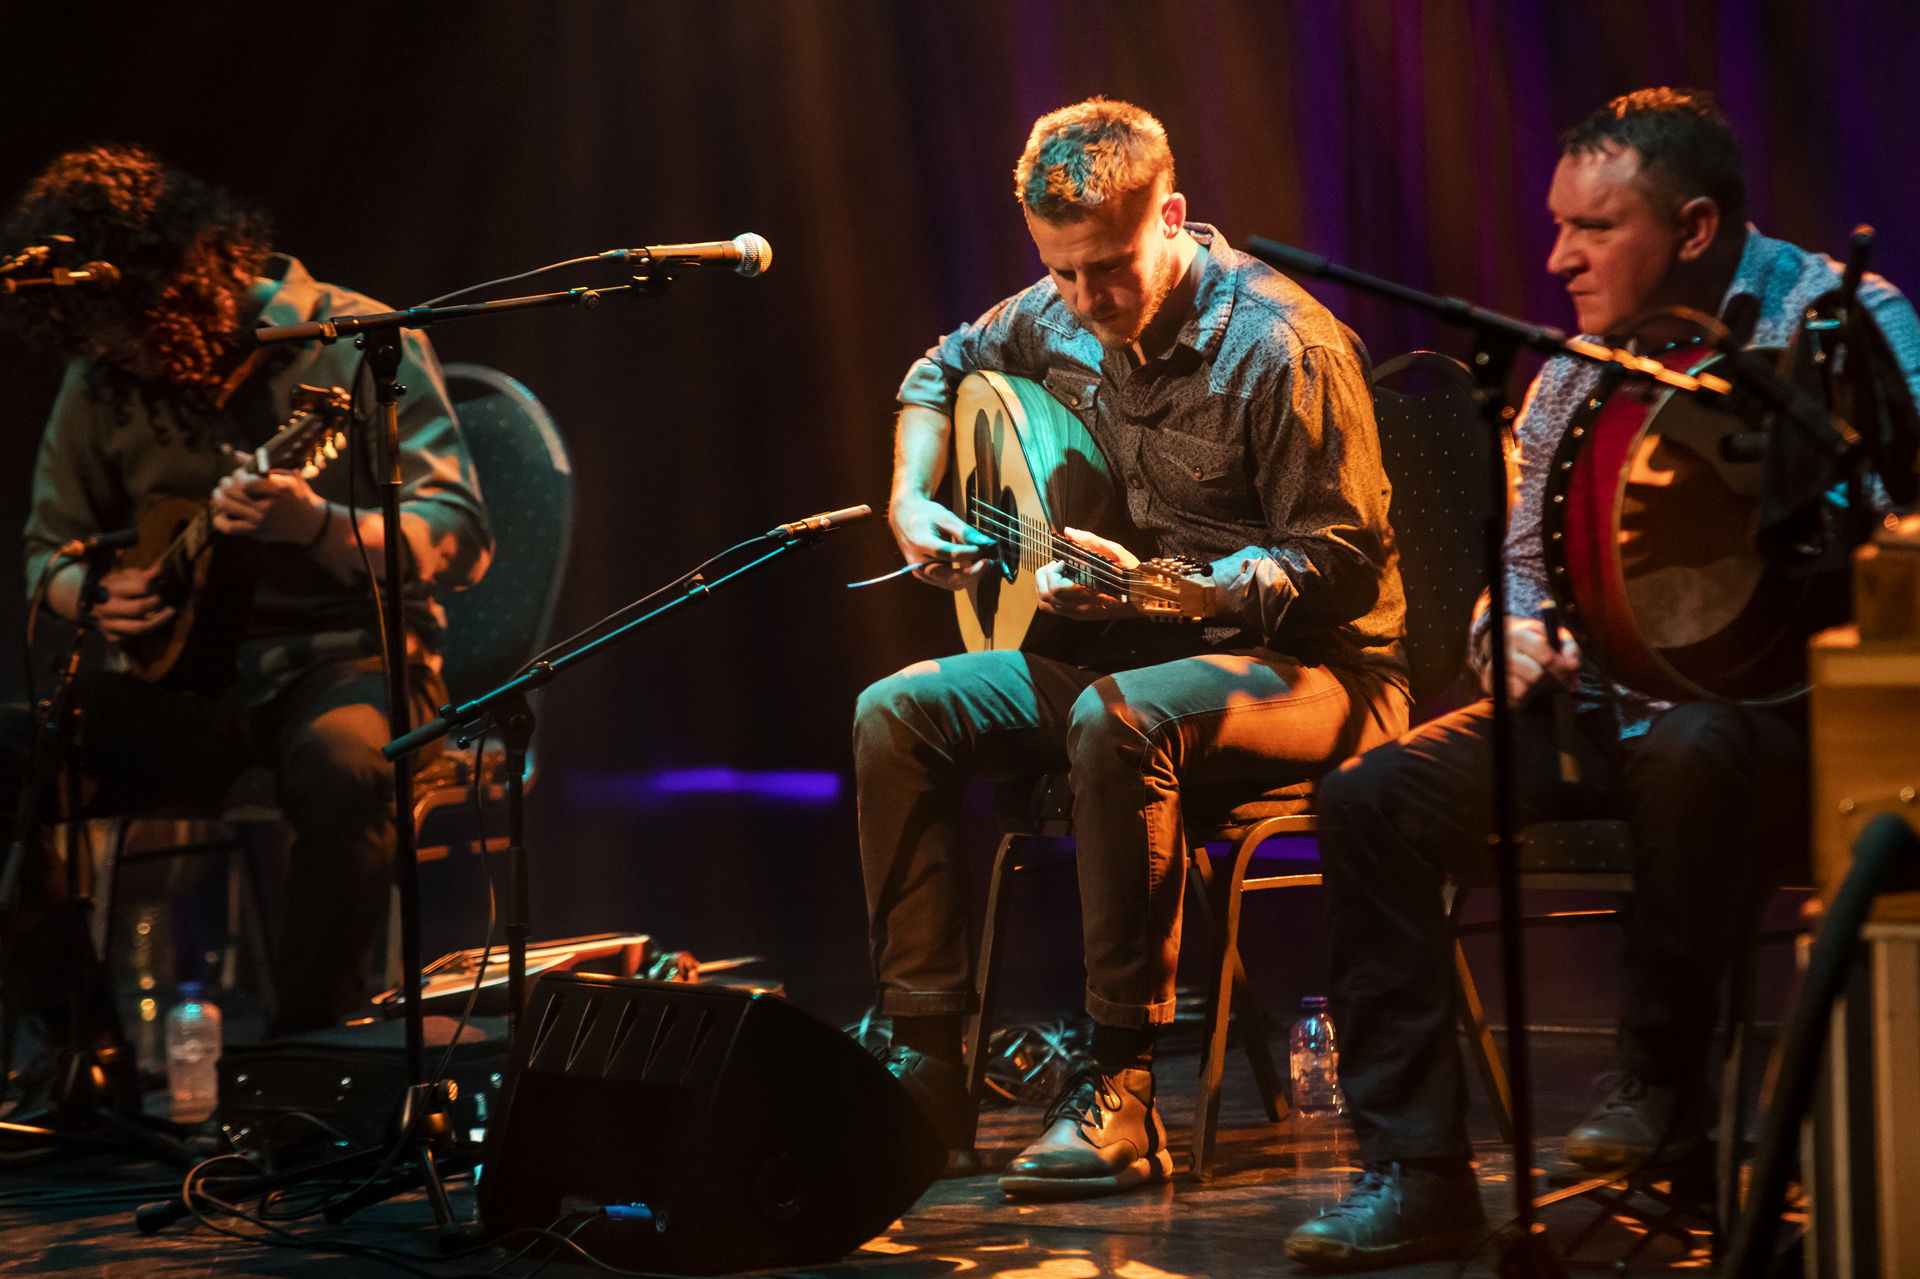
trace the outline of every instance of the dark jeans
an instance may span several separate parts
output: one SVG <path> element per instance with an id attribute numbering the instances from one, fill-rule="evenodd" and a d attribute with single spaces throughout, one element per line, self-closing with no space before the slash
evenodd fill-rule
<path id="1" fill-rule="evenodd" d="M 1667 711 L 1644 737 L 1616 743 L 1606 711 L 1580 715 L 1576 739 L 1582 782 L 1576 790 L 1558 781 L 1552 715 L 1531 705 L 1514 716 L 1518 823 L 1574 817 L 1615 817 L 1633 827 L 1635 889 L 1624 936 L 1618 1044 L 1621 1066 L 1651 1084 L 1684 1086 L 1697 1080 L 1713 1033 L 1719 988 L 1737 942 L 1778 860 L 1806 838 L 1804 735 L 1783 715 L 1741 707 L 1696 702 Z M 1491 875 L 1490 702 L 1482 701 L 1431 722 L 1348 764 L 1322 782 L 1318 803 L 1331 925 L 1334 1015 L 1341 1051 L 1340 1074 L 1365 1159 L 1384 1160 L 1467 1155 L 1465 1080 L 1456 1043 L 1452 945 L 1441 892 L 1448 871 Z"/>
<path id="2" fill-rule="evenodd" d="M 1069 768 L 1073 793 L 1090 1014 L 1108 1025 L 1139 1027 L 1172 1020 L 1186 858 L 1182 788 L 1244 788 L 1246 799 L 1277 786 L 1318 777 L 1356 751 L 1392 738 L 1407 722 L 1402 690 L 1370 674 L 1305 666 L 1264 649 L 1197 655 L 1111 675 L 1019 652 L 980 652 L 916 664 L 867 688 L 859 699 L 854 732 L 861 851 L 870 916 L 872 960 L 883 1013 L 913 1015 L 965 1012 L 972 1005 L 967 861 L 958 843 L 966 781 Z"/>
<path id="3" fill-rule="evenodd" d="M 277 1004 L 269 1030 L 277 1035 L 330 1025 L 363 1002 L 368 992 L 374 941 L 387 910 L 394 844 L 391 773 L 378 748 L 389 739 L 384 677 L 378 657 L 322 664 L 305 674 L 263 707 L 252 707 L 234 691 L 212 698 L 181 694 L 119 673 L 86 673 L 75 684 L 83 720 L 76 761 L 88 782 L 87 816 L 110 816 L 168 807 L 217 807 L 235 777 L 250 764 L 265 764 L 275 772 L 277 800 L 293 832 L 285 910 L 274 939 Z M 26 778 L 30 721 L 25 706 L 0 707 L 0 783 L 9 799 L 4 823 L 13 822 L 12 797 Z M 58 873 L 42 858 L 22 883 L 26 904 L 58 896 Z M 446 700 L 439 678 L 416 666 L 412 682 L 415 715 Z"/>

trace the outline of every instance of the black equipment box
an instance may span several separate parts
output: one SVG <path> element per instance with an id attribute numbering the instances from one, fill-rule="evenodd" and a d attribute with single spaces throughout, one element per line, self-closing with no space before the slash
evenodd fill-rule
<path id="1" fill-rule="evenodd" d="M 276 1160 L 311 1153 L 316 1142 L 340 1142 L 363 1148 L 388 1144 L 408 1086 L 404 1022 L 379 1020 L 227 1049 L 220 1058 L 217 1120 L 237 1149 Z M 450 1112 L 458 1142 L 477 1141 L 493 1110 L 508 1064 L 505 1019 L 474 1018 L 448 1052 L 457 1023 L 452 1017 L 425 1018 L 426 1064 L 431 1077 L 447 1058 L 446 1076 L 455 1086 Z"/>

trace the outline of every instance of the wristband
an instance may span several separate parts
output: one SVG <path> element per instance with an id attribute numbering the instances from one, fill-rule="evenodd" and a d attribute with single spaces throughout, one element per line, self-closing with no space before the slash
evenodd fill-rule
<path id="1" fill-rule="evenodd" d="M 324 502 L 323 507 L 323 521 L 312 538 L 302 550 L 310 552 L 316 549 L 330 529 L 334 516 L 332 502 Z"/>

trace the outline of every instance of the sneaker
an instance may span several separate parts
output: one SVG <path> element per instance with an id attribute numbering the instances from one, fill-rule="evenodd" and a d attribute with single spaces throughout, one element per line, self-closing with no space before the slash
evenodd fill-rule
<path id="1" fill-rule="evenodd" d="M 1569 1133 L 1565 1147 L 1566 1158 L 1587 1169 L 1605 1171 L 1636 1165 L 1675 1162 L 1698 1149 L 1705 1136 L 1699 1123 L 1685 1122 L 1682 1092 L 1676 1087 L 1649 1085 L 1628 1071 L 1602 1075 L 1597 1083 L 1607 1093 L 1585 1120 Z"/>
<path id="2" fill-rule="evenodd" d="M 1484 1235 L 1486 1224 L 1476 1181 L 1467 1165 L 1458 1173 L 1439 1173 L 1394 1162 L 1372 1162 L 1356 1174 L 1341 1201 L 1318 1217 L 1295 1228 L 1285 1241 L 1288 1256 L 1311 1271 L 1356 1271 L 1431 1259 L 1457 1259 L 1467 1256 Z"/>
<path id="3" fill-rule="evenodd" d="M 1150 1069 L 1130 1068 L 1108 1075 L 1090 1060 L 1079 1065 L 1065 1080 L 1061 1094 L 1046 1114 L 1044 1133 L 1009 1164 L 998 1182 L 1002 1191 L 1011 1196 L 1053 1199 L 1068 1199 L 1110 1194 L 1150 1182 L 1164 1182 L 1171 1176 L 1172 1162 L 1163 1125 L 1154 1104 L 1154 1079 Z"/>
<path id="4" fill-rule="evenodd" d="M 965 1087 L 964 1072 L 957 1066 L 905 1046 L 887 1046 L 880 1055 L 883 1065 L 903 1086 L 942 1136 L 949 1152 L 942 1178 L 970 1176 L 978 1172 L 979 1162 L 972 1141 L 971 1127 L 972 1109 Z"/>

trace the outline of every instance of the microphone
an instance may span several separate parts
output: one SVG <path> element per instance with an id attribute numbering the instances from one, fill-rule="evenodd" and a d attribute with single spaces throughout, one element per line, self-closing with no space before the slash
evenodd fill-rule
<path id="1" fill-rule="evenodd" d="M 21 279 L 9 277 L 0 280 L 0 294 L 12 294 L 23 289 L 77 287 L 95 293 L 110 293 L 121 281 L 121 272 L 113 264 L 103 261 L 91 261 L 75 269 L 52 268 L 46 276 Z"/>
<path id="2" fill-rule="evenodd" d="M 866 504 L 823 513 L 804 519 L 779 525 L 762 535 L 764 539 L 782 542 L 805 536 L 817 536 L 866 519 L 873 515 L 872 508 Z"/>
<path id="3" fill-rule="evenodd" d="M 1841 314 L 1845 314 L 1851 310 L 1875 240 L 1874 227 L 1861 223 L 1852 233 L 1849 253 L 1842 279 L 1840 305 Z"/>
<path id="4" fill-rule="evenodd" d="M 134 546 L 139 541 L 139 531 L 133 527 L 116 530 L 101 532 L 85 537 L 71 540 L 61 546 L 58 553 L 60 557 L 71 559 L 83 559 L 94 555 L 120 551 Z"/>
<path id="5" fill-rule="evenodd" d="M 92 261 L 75 270 L 62 272 L 57 270 L 52 273 L 56 286 L 78 286 L 95 293 L 106 293 L 115 289 L 121 281 L 121 273 L 117 267 L 107 261 Z"/>
<path id="6" fill-rule="evenodd" d="M 1327 273 L 1330 262 L 1328 258 L 1266 237 L 1256 236 L 1249 243 L 1249 252 L 1272 266 L 1291 274 L 1317 277 Z"/>
<path id="7" fill-rule="evenodd" d="M 611 261 L 640 261 L 649 266 L 703 265 L 728 265 L 745 278 L 760 275 L 770 267 L 773 253 L 769 241 L 757 234 L 748 232 L 728 241 L 654 245 L 637 248 L 609 250 L 598 255 L 601 259 Z"/>
<path id="8" fill-rule="evenodd" d="M 47 266 L 53 258 L 57 250 L 71 244 L 73 238 L 66 236 L 50 236 L 49 243 L 26 246 L 0 262 L 0 276 L 10 275 L 26 269 L 35 269 Z"/>

